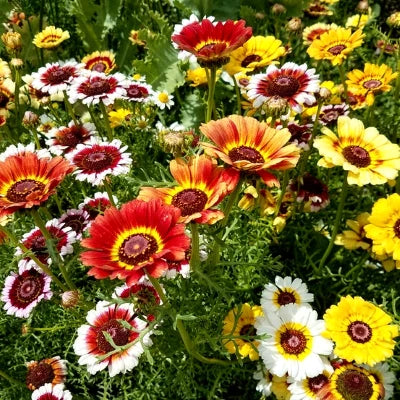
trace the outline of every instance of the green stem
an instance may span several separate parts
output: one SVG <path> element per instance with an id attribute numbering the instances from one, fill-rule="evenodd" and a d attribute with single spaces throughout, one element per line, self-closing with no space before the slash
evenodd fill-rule
<path id="1" fill-rule="evenodd" d="M 32 133 L 36 147 L 37 150 L 41 149 L 41 147 L 38 135 L 36 129 L 32 129 L 30 132 Z"/>
<path id="2" fill-rule="evenodd" d="M 53 196 L 54 199 L 56 203 L 58 211 L 61 214 L 59 215 L 63 214 L 63 211 L 60 199 L 59 198 L 57 193 L 56 192 Z"/>
<path id="3" fill-rule="evenodd" d="M 113 198 L 113 195 L 111 187 L 106 177 L 103 182 L 105 188 L 110 202 L 113 207 L 117 208 Z"/>
<path id="4" fill-rule="evenodd" d="M 75 125 L 76 126 L 78 127 L 79 126 L 79 122 L 77 120 L 71 104 L 69 101 L 66 91 L 63 92 L 65 106 L 67 111 L 73 120 Z"/>
<path id="5" fill-rule="evenodd" d="M 190 263 L 191 271 L 193 272 L 197 272 L 200 266 L 199 245 L 199 237 L 198 224 L 195 222 L 191 222 L 190 225 L 192 239 L 191 237 L 191 252 Z"/>
<path id="6" fill-rule="evenodd" d="M 113 131 L 110 125 L 110 124 L 107 111 L 105 106 L 103 102 L 101 101 L 100 101 L 99 105 L 102 113 L 106 128 L 107 136 L 110 142 L 111 141 L 113 140 Z"/>
<path id="7" fill-rule="evenodd" d="M 24 388 L 27 389 L 23 382 L 21 382 L 13 378 L 1 370 L 0 371 L 0 376 L 6 380 L 12 385 L 16 385 Z"/>
<path id="8" fill-rule="evenodd" d="M 276 218 L 278 216 L 286 190 L 289 180 L 289 170 L 286 170 L 284 171 L 283 180 L 280 193 L 276 204 L 274 214 L 274 218 Z"/>
<path id="9" fill-rule="evenodd" d="M 216 83 L 216 70 L 217 70 L 215 66 L 214 66 L 209 69 L 209 74 L 207 74 L 208 80 L 208 89 L 207 110 L 206 118 L 205 122 L 208 123 L 211 119 L 212 112 L 214 103 L 214 95 Z"/>
<path id="10" fill-rule="evenodd" d="M 347 172 L 345 172 L 340 199 L 339 206 L 337 210 L 336 217 L 329 244 L 325 252 L 320 261 L 319 265 L 319 269 L 322 269 L 334 245 L 334 243 L 339 227 L 345 203 L 347 192 L 348 187 L 347 176 Z"/>
<path id="11" fill-rule="evenodd" d="M 344 68 L 343 64 L 339 64 L 338 67 L 340 76 L 343 86 L 345 99 L 347 104 L 349 104 L 348 91 L 348 89 L 346 81 Z"/>
<path id="12" fill-rule="evenodd" d="M 90 115 L 92 121 L 96 127 L 96 129 L 99 135 L 101 136 L 103 131 L 102 127 L 100 126 L 98 121 L 93 112 L 92 108 L 89 105 L 87 108 Z"/>
<path id="13" fill-rule="evenodd" d="M 241 115 L 241 96 L 240 89 L 239 87 L 235 76 L 233 76 L 235 90 L 236 94 L 237 106 L 237 114 L 240 115 Z"/>

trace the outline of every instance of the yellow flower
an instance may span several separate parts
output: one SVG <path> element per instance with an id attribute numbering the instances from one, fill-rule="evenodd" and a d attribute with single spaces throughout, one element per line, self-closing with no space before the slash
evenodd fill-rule
<path id="1" fill-rule="evenodd" d="M 7 62 L 1 59 L 0 60 L 0 82 L 7 78 L 11 77 L 11 71 Z"/>
<path id="2" fill-rule="evenodd" d="M 116 66 L 115 61 L 115 56 L 112 52 L 108 51 L 96 51 L 86 56 L 80 61 L 85 64 L 85 69 L 91 70 L 99 72 L 102 72 L 106 74 L 110 73 Z"/>
<path id="3" fill-rule="evenodd" d="M 2 34 L 1 39 L 3 42 L 7 50 L 11 52 L 16 52 L 20 50 L 22 46 L 22 38 L 20 33 L 16 32 L 7 32 Z"/>
<path id="4" fill-rule="evenodd" d="M 132 43 L 132 44 L 140 46 L 145 46 L 146 44 L 143 40 L 139 39 L 139 31 L 135 30 L 131 30 L 130 32 L 129 39 Z"/>
<path id="5" fill-rule="evenodd" d="M 334 354 L 338 357 L 342 358 L 348 361 L 354 361 L 359 364 L 364 363 L 371 366 L 392 356 L 395 343 L 394 338 L 398 336 L 398 327 L 395 325 L 390 325 L 392 321 L 391 316 L 387 314 L 380 308 L 358 296 L 354 297 L 349 296 L 343 297 L 337 305 L 333 305 L 328 309 L 323 317 L 326 323 L 325 337 L 332 339 L 335 343 Z"/>
<path id="6" fill-rule="evenodd" d="M 205 68 L 199 67 L 200 68 L 190 69 L 188 70 L 186 76 L 186 80 L 188 81 L 192 81 L 193 83 L 189 85 L 195 87 L 201 85 L 206 85 L 208 82 Z M 221 73 L 221 70 L 217 70 L 217 77 L 219 77 Z"/>
<path id="7" fill-rule="evenodd" d="M 283 377 L 279 377 L 273 374 L 272 379 L 271 392 L 274 394 L 277 400 L 290 400 L 292 396 L 292 394 L 288 389 L 289 384 L 288 384 L 287 380 L 287 376 L 285 374 Z"/>
<path id="8" fill-rule="evenodd" d="M 367 251 L 371 246 L 371 241 L 366 238 L 364 227 L 369 223 L 368 219 L 371 214 L 365 212 L 357 216 L 356 220 L 347 220 L 346 225 L 352 230 L 345 230 L 342 234 L 338 234 L 335 240 L 335 244 L 344 246 L 347 250 L 354 250 L 360 248 Z"/>
<path id="9" fill-rule="evenodd" d="M 245 188 L 244 192 L 244 196 L 242 197 L 238 203 L 238 207 L 244 210 L 250 210 L 254 208 L 256 204 L 256 200 L 258 197 L 258 193 L 255 187 L 251 185 L 250 185 Z"/>
<path id="10" fill-rule="evenodd" d="M 243 45 L 231 53 L 229 62 L 223 68 L 232 76 L 239 72 L 250 72 L 271 64 L 277 64 L 277 59 L 285 54 L 285 48 L 281 46 L 282 42 L 273 36 L 253 36 Z"/>
<path id="11" fill-rule="evenodd" d="M 8 78 L 0 82 L 0 110 L 5 109 L 10 109 L 14 108 L 14 99 L 15 83 L 10 79 Z"/>
<path id="12" fill-rule="evenodd" d="M 114 128 L 122 125 L 126 123 L 127 122 L 129 122 L 132 116 L 132 112 L 127 109 L 121 108 L 114 111 L 110 111 L 108 114 L 111 127 Z"/>
<path id="13" fill-rule="evenodd" d="M 392 143 L 383 135 L 379 134 L 376 128 L 372 127 L 364 128 L 362 121 L 344 116 L 340 116 L 338 119 L 337 135 L 326 127 L 321 128 L 324 135 L 315 139 L 314 144 L 322 157 L 317 164 L 328 169 L 336 166 L 340 166 L 348 172 L 347 182 L 351 185 L 355 185 L 362 186 L 368 184 L 383 184 L 396 177 L 400 168 L 400 149 L 398 145 Z"/>
<path id="14" fill-rule="evenodd" d="M 335 24 L 334 24 L 317 23 L 307 27 L 303 30 L 302 36 L 303 38 L 303 43 L 306 45 L 310 45 L 315 39 L 319 39 L 322 34 L 329 31 L 330 30 L 339 27 Z"/>
<path id="15" fill-rule="evenodd" d="M 59 46 L 64 40 L 69 39 L 70 36 L 68 31 L 64 31 L 60 28 L 56 28 L 55 26 L 48 26 L 42 31 L 38 33 L 34 36 L 33 43 L 39 48 L 51 49 Z"/>
<path id="16" fill-rule="evenodd" d="M 370 15 L 366 14 L 358 14 L 348 17 L 345 27 L 349 28 L 358 28 L 362 29 L 366 25 L 370 18 Z"/>
<path id="17" fill-rule="evenodd" d="M 389 26 L 398 27 L 400 27 L 400 11 L 399 11 L 392 14 L 388 17 L 386 21 Z"/>
<path id="18" fill-rule="evenodd" d="M 242 358 L 248 357 L 253 361 L 258 360 L 259 356 L 257 349 L 259 342 L 250 338 L 256 334 L 256 330 L 254 326 L 257 317 L 263 315 L 261 306 L 251 306 L 247 303 L 244 304 L 235 308 L 228 313 L 224 320 L 223 333 L 224 337 L 229 336 L 229 339 L 223 339 L 222 343 L 229 353 L 234 354 L 237 350 Z"/>
<path id="19" fill-rule="evenodd" d="M 309 56 L 317 60 L 325 59 L 330 60 L 333 65 L 341 64 L 350 52 L 355 48 L 362 45 L 364 35 L 361 29 L 356 30 L 353 34 L 351 29 L 346 29 L 342 27 L 338 27 L 322 34 L 320 38 L 313 41 L 307 51 Z"/>

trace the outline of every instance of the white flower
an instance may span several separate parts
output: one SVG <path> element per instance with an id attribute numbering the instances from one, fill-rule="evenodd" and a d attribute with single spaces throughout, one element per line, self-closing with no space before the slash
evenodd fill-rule
<path id="1" fill-rule="evenodd" d="M 155 92 L 153 99 L 154 102 L 162 111 L 166 106 L 169 110 L 173 104 L 174 106 L 173 96 L 168 94 L 165 90 L 160 92 Z"/>
<path id="2" fill-rule="evenodd" d="M 265 370 L 262 366 L 258 365 L 257 367 L 257 371 L 253 373 L 253 378 L 258 381 L 256 388 L 256 390 L 262 393 L 262 395 L 267 397 L 271 395 L 272 380 L 269 372 Z"/>
<path id="3" fill-rule="evenodd" d="M 32 393 L 32 400 L 72 400 L 72 395 L 68 390 L 64 390 L 64 384 L 58 384 L 53 386 L 51 383 L 47 383 L 36 390 Z"/>

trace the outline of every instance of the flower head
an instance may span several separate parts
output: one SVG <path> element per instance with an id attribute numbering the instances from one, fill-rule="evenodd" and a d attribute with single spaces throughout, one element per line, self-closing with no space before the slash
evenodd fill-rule
<path id="1" fill-rule="evenodd" d="M 36 390 L 32 393 L 32 400 L 72 400 L 72 396 L 69 390 L 64 390 L 64 385 L 62 384 L 54 385 L 46 383 L 46 384 L 42 386 Z"/>
<path id="2" fill-rule="evenodd" d="M 361 366 L 372 374 L 378 383 L 383 385 L 384 389 L 384 395 L 383 400 L 389 400 L 393 398 L 394 387 L 393 385 L 396 381 L 396 375 L 390 369 L 388 363 L 378 363 L 373 366 L 363 365 Z"/>
<path id="3" fill-rule="evenodd" d="M 99 214 L 104 214 L 104 211 L 112 206 L 109 198 L 106 192 L 102 193 L 100 192 L 95 193 L 93 198 L 85 198 L 84 202 L 78 205 L 79 209 L 82 209 L 88 212 L 90 217 L 90 220 L 94 220 Z M 114 195 L 113 197 L 114 203 L 117 204 L 118 200 Z"/>
<path id="4" fill-rule="evenodd" d="M 14 106 L 14 101 L 15 83 L 9 78 L 0 81 L 0 112 L 1 110 L 5 110 L 12 109 Z"/>
<path id="5" fill-rule="evenodd" d="M 48 26 L 42 31 L 38 33 L 34 36 L 33 43 L 36 47 L 41 48 L 48 49 L 52 49 L 59 46 L 65 40 L 70 38 L 69 31 L 64 31 L 60 28 L 56 28 L 55 26 Z"/>
<path id="6" fill-rule="evenodd" d="M 335 240 L 335 244 L 344 246 L 347 250 L 354 250 L 360 248 L 367 251 L 371 246 L 371 240 L 366 237 L 366 233 L 364 227 L 368 224 L 368 220 L 371 214 L 365 212 L 357 216 L 356 220 L 347 220 L 346 225 L 352 230 L 346 230 L 342 233 L 337 235 Z"/>
<path id="7" fill-rule="evenodd" d="M 95 71 L 102 73 L 108 74 L 116 67 L 115 60 L 115 56 L 112 52 L 108 51 L 97 51 L 85 56 L 81 61 L 84 65 L 84 69 Z"/>
<path id="8" fill-rule="evenodd" d="M 340 116 L 347 116 L 349 113 L 349 106 L 344 103 L 340 104 L 331 104 L 322 106 L 320 112 L 319 117 L 319 121 L 322 125 L 326 126 L 330 126 L 336 123 Z M 313 115 L 313 120 L 315 120 L 316 115 Z"/>
<path id="9" fill-rule="evenodd" d="M 175 104 L 173 100 L 173 96 L 169 94 L 165 91 L 160 91 L 162 92 L 155 92 L 153 96 L 153 100 L 158 107 L 163 110 L 166 106 L 169 109 Z"/>
<path id="10" fill-rule="evenodd" d="M 62 360 L 59 356 L 56 356 L 48 359 L 44 359 L 40 361 L 31 361 L 26 364 L 28 369 L 26 379 L 26 384 L 29 389 L 33 391 L 46 384 L 51 384 L 52 386 L 62 384 L 66 381 L 67 373 L 67 364 L 66 360 Z"/>
<path id="11" fill-rule="evenodd" d="M 67 227 L 71 228 L 76 234 L 76 239 L 81 239 L 84 232 L 89 228 L 90 224 L 90 216 L 88 212 L 83 209 L 70 209 L 65 212 L 58 220 L 64 228 Z"/>
<path id="12" fill-rule="evenodd" d="M 319 39 L 322 34 L 329 31 L 329 30 L 337 28 L 336 24 L 317 23 L 310 26 L 307 26 L 303 31 L 302 38 L 303 36 L 303 43 L 306 45 L 310 45 L 315 39 Z"/>
<path id="13" fill-rule="evenodd" d="M 123 98 L 131 102 L 136 102 L 145 103 L 152 100 L 153 98 L 157 97 L 156 102 L 157 105 L 160 106 L 157 101 L 165 105 L 169 108 L 173 104 L 172 100 L 173 96 L 166 94 L 168 98 L 166 101 L 165 96 L 161 95 L 166 92 L 159 93 L 156 95 L 150 85 L 144 82 L 128 79 L 123 82 L 122 86 L 126 89 L 126 93 Z"/>

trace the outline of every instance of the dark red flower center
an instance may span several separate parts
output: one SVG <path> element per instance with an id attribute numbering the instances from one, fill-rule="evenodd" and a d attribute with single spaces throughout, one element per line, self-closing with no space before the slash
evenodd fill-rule
<path id="1" fill-rule="evenodd" d="M 105 63 L 100 61 L 93 64 L 93 65 L 91 69 L 98 72 L 103 72 L 107 69 L 108 65 Z"/>
<path id="2" fill-rule="evenodd" d="M 256 330 L 254 326 L 255 325 L 250 324 L 246 324 L 241 328 L 239 333 L 241 337 L 242 336 L 249 336 L 249 337 L 257 335 L 256 334 Z M 246 339 L 242 339 L 242 340 L 247 341 Z"/>
<path id="3" fill-rule="evenodd" d="M 307 340 L 304 334 L 298 330 L 292 329 L 288 329 L 282 333 L 280 339 L 280 343 L 282 347 L 286 353 L 291 354 L 297 355 L 303 353 L 306 348 L 307 344 Z"/>
<path id="4" fill-rule="evenodd" d="M 133 84 L 134 85 L 130 85 L 126 90 L 127 94 L 128 97 L 133 99 L 146 98 L 149 96 L 149 92 L 146 87 Z"/>
<path id="5" fill-rule="evenodd" d="M 369 342 L 372 336 L 372 330 L 369 325 L 361 321 L 355 321 L 350 324 L 349 325 L 347 331 L 348 335 L 350 336 L 352 340 L 358 343 L 364 343 Z"/>
<path id="6" fill-rule="evenodd" d="M 314 393 L 316 393 L 324 386 L 329 382 L 329 380 L 324 374 L 320 374 L 315 377 L 312 378 L 308 378 L 308 386 L 310 390 Z"/>
<path id="7" fill-rule="evenodd" d="M 28 196 L 35 192 L 43 192 L 45 185 L 42 183 L 32 179 L 25 179 L 14 183 L 8 190 L 6 196 L 9 201 L 15 203 L 27 201 Z"/>
<path id="8" fill-rule="evenodd" d="M 8 103 L 10 98 L 5 94 L 1 92 L 0 93 L 0 108 L 2 108 L 6 107 Z"/>
<path id="9" fill-rule="evenodd" d="M 232 162 L 244 160 L 248 161 L 252 163 L 264 163 L 264 159 L 260 153 L 260 152 L 253 148 L 246 146 L 241 146 L 237 147 L 230 150 L 228 154 L 232 161 Z"/>
<path id="10" fill-rule="evenodd" d="M 25 308 L 39 297 L 43 293 L 45 282 L 42 274 L 35 270 L 31 269 L 32 270 L 24 271 L 22 274 L 17 276 L 14 282 L 10 291 L 10 295 L 11 303 L 15 306 L 19 308 Z"/>
<path id="11" fill-rule="evenodd" d="M 85 219 L 84 215 L 80 214 L 70 214 L 72 215 L 68 215 L 62 220 L 63 226 L 64 227 L 69 227 L 74 231 L 79 234 L 83 232 L 84 229 L 87 224 L 87 220 Z"/>
<path id="12" fill-rule="evenodd" d="M 203 211 L 209 197 L 202 191 L 198 189 L 185 189 L 180 192 L 174 195 L 171 204 L 180 209 L 182 216 L 186 216 Z"/>
<path id="13" fill-rule="evenodd" d="M 158 251 L 158 245 L 156 239 L 150 235 L 146 234 L 133 234 L 123 241 L 119 249 L 119 257 L 120 261 L 130 265 L 136 265 L 148 261 L 151 256 Z"/>
<path id="14" fill-rule="evenodd" d="M 86 204 L 83 208 L 84 210 L 88 212 L 91 220 L 95 219 L 99 213 L 104 213 L 105 210 L 111 206 L 109 199 L 103 198 L 98 198 L 100 199 L 96 199 L 92 200 Z"/>
<path id="15" fill-rule="evenodd" d="M 291 97 L 297 92 L 300 87 L 300 84 L 298 80 L 292 76 L 286 75 L 282 75 L 268 82 L 268 96 L 277 96 L 285 98 L 286 97 Z"/>
<path id="16" fill-rule="evenodd" d="M 400 219 L 398 219 L 395 223 L 393 228 L 396 236 L 399 238 L 400 238 Z"/>
<path id="17" fill-rule="evenodd" d="M 339 55 L 346 47 L 345 45 L 341 44 L 342 45 L 337 45 L 330 48 L 327 50 L 333 55 Z"/>
<path id="18" fill-rule="evenodd" d="M 346 160 L 353 165 L 354 165 L 359 168 L 363 168 L 369 166 L 371 163 L 371 159 L 368 151 L 361 147 L 352 145 L 344 148 L 342 153 Z"/>
<path id="19" fill-rule="evenodd" d="M 254 54 L 244 57 L 246 58 L 241 62 L 241 66 L 244 68 L 245 68 L 250 64 L 254 62 L 258 62 L 262 60 L 262 57 L 258 55 Z"/>
<path id="20" fill-rule="evenodd" d="M 300 189 L 305 192 L 306 192 L 307 197 L 318 195 L 322 195 L 326 190 L 326 188 L 324 184 L 316 178 L 312 176 L 307 174 L 308 175 L 304 175 L 302 184 L 300 185 Z"/>
<path id="21" fill-rule="evenodd" d="M 71 148 L 75 148 L 77 144 L 82 143 L 89 137 L 89 133 L 86 129 L 81 126 L 73 126 L 69 127 L 59 130 L 56 134 L 55 141 L 57 145 L 66 146 Z"/>
<path id="22" fill-rule="evenodd" d="M 249 79 L 246 78 L 243 78 L 239 79 L 240 86 L 241 85 L 245 87 L 247 87 L 247 86 L 249 83 Z"/>
<path id="23" fill-rule="evenodd" d="M 55 374 L 51 365 L 45 362 L 39 362 L 38 364 L 32 367 L 28 367 L 28 371 L 26 379 L 26 383 L 28 387 L 29 387 L 33 390 L 42 386 L 47 383 L 52 383 L 53 379 L 55 378 Z"/>
<path id="24" fill-rule="evenodd" d="M 56 66 L 56 67 L 49 69 L 46 73 L 42 79 L 45 83 L 49 82 L 51 85 L 55 85 L 60 84 L 66 81 L 72 76 L 74 75 L 74 68 L 70 67 L 62 67 Z"/>
<path id="25" fill-rule="evenodd" d="M 381 86 L 382 84 L 382 82 L 378 80 L 372 79 L 363 83 L 363 87 L 367 89 L 375 89 Z"/>
<path id="26" fill-rule="evenodd" d="M 81 164 L 84 169 L 92 171 L 101 171 L 112 165 L 113 159 L 112 155 L 107 152 L 103 150 L 104 151 L 94 151 L 90 153 L 83 157 Z"/>
<path id="27" fill-rule="evenodd" d="M 325 111 L 321 117 L 320 117 L 324 122 L 328 123 L 336 121 L 341 114 L 336 109 L 334 110 L 330 110 L 326 112 Z"/>
<path id="28" fill-rule="evenodd" d="M 111 91 L 112 87 L 109 80 L 104 78 L 99 77 L 95 77 L 88 81 L 87 81 L 81 85 L 80 89 L 85 95 L 89 96 L 93 96 L 105 94 L 109 93 Z"/>
<path id="29" fill-rule="evenodd" d="M 97 329 L 96 341 L 99 350 L 105 353 L 111 352 L 115 349 L 111 344 L 106 338 L 103 332 L 107 332 L 111 337 L 116 346 L 123 346 L 128 343 L 131 331 L 123 326 L 122 324 L 115 319 L 111 319 L 105 323 Z"/>
<path id="30" fill-rule="evenodd" d="M 374 392 L 372 383 L 367 375 L 366 375 L 360 371 L 354 370 L 349 369 L 342 372 L 338 377 L 336 383 L 336 388 L 338 392 L 342 395 L 344 399 L 349 400 L 370 400 Z"/>
<path id="31" fill-rule="evenodd" d="M 278 304 L 282 306 L 287 304 L 296 303 L 296 298 L 293 293 L 292 293 L 285 291 L 280 291 L 278 295 L 277 300 Z"/>

